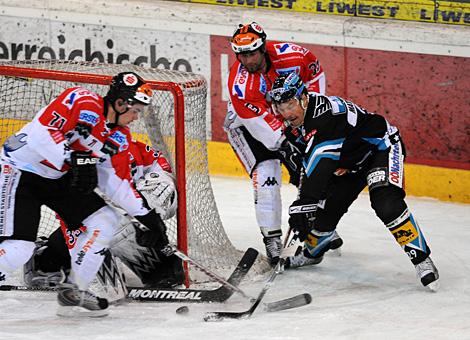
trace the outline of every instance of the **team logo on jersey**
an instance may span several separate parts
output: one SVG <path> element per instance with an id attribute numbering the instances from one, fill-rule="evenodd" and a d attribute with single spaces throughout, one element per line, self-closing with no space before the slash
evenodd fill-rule
<path id="1" fill-rule="evenodd" d="M 263 94 L 264 95 L 266 95 L 267 90 L 267 86 L 266 81 L 263 75 L 261 75 L 260 79 L 260 83 L 259 92 Z"/>
<path id="2" fill-rule="evenodd" d="M 138 81 L 137 77 L 133 74 L 129 73 L 130 74 L 125 74 L 123 77 L 123 82 L 128 86 L 132 86 L 136 85 Z"/>
<path id="3" fill-rule="evenodd" d="M 317 131 L 315 128 L 314 130 L 310 131 L 304 138 L 306 142 L 309 142 L 312 137 L 314 137 L 314 136 L 317 132 Z"/>
<path id="4" fill-rule="evenodd" d="M 328 98 L 324 96 L 318 96 L 312 97 L 313 96 L 309 97 L 315 99 L 314 110 L 311 118 L 315 118 L 323 114 L 328 111 L 331 111 L 332 107 L 332 105 Z"/>
<path id="5" fill-rule="evenodd" d="M 100 120 L 100 118 L 98 114 L 92 111 L 85 110 L 81 110 L 80 113 L 78 121 L 80 121 L 89 124 L 93 126 L 96 126 Z"/>
<path id="6" fill-rule="evenodd" d="M 117 144 L 119 148 L 119 151 L 123 151 L 128 149 L 128 145 L 127 136 L 123 133 L 119 131 L 116 131 L 110 135 L 109 138 L 109 139 Z"/>
<path id="7" fill-rule="evenodd" d="M 400 143 L 396 143 L 391 145 L 391 149 L 389 153 L 389 181 L 393 184 L 401 188 L 402 188 L 403 184 L 403 156 Z"/>
<path id="8" fill-rule="evenodd" d="M 273 45 L 275 49 L 277 54 L 280 55 L 297 52 L 304 54 L 304 55 L 308 53 L 308 50 L 298 45 L 293 44 L 289 43 L 278 43 Z"/>
<path id="9" fill-rule="evenodd" d="M 241 65 L 240 64 L 237 75 L 235 79 L 233 88 L 234 92 L 233 94 L 237 96 L 238 96 L 238 98 L 244 99 L 245 97 L 246 85 L 248 78 L 249 74 L 247 70 Z"/>

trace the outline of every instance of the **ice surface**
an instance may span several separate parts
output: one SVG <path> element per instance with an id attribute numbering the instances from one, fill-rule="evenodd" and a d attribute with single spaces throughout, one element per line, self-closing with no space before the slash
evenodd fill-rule
<path id="1" fill-rule="evenodd" d="M 306 292 L 313 296 L 313 304 L 296 309 L 273 313 L 256 312 L 249 320 L 233 320 L 207 324 L 202 319 L 205 312 L 220 310 L 246 310 L 250 305 L 242 297 L 234 296 L 224 304 L 189 305 L 189 314 L 176 314 L 175 310 L 184 304 L 134 303 L 113 307 L 110 316 L 100 319 L 64 319 L 56 316 L 56 297 L 54 293 L 20 292 L 0 292 L 0 340 L 23 340 L 49 339 L 53 340 L 98 339 L 123 340 L 196 339 L 212 340 L 227 339 L 274 340 L 304 339 L 470 339 L 470 205 L 452 204 L 430 199 L 408 197 L 407 201 L 432 250 L 432 257 L 440 272 L 441 289 L 436 293 L 428 292 L 421 287 L 411 263 L 370 207 L 367 193 L 361 195 L 340 223 L 338 230 L 345 242 L 342 248 L 342 256 L 327 254 L 321 265 L 286 272 L 277 277 L 274 285 L 265 297 L 267 302 Z M 255 220 L 250 181 L 242 179 L 213 177 L 212 181 L 222 220 L 229 236 L 237 248 L 243 249 L 252 246 L 264 253 L 264 246 Z M 265 277 L 260 277 L 255 281 L 241 283 L 241 288 L 251 295 L 257 295 Z M 284 212 L 296 195 L 295 188 L 286 184 L 283 189 Z M 287 217 L 284 213 L 283 224 L 287 226 Z"/>

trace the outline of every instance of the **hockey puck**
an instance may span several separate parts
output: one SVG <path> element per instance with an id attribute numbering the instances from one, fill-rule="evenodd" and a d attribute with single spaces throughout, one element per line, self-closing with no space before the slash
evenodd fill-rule
<path id="1" fill-rule="evenodd" d="M 182 306 L 178 308 L 177 307 L 176 312 L 178 314 L 186 314 L 190 311 L 189 310 L 188 306 Z"/>

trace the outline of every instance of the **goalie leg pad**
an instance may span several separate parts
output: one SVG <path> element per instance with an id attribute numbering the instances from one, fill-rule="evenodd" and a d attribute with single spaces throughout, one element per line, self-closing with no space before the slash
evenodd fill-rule
<path id="1" fill-rule="evenodd" d="M 181 261 L 174 256 L 167 257 L 158 255 L 157 249 L 143 247 L 137 244 L 134 222 L 125 215 L 121 217 L 119 230 L 115 233 L 109 250 L 122 261 L 131 271 L 137 275 L 144 285 L 149 286 L 167 287 L 182 284 L 184 279 L 183 267 Z"/>

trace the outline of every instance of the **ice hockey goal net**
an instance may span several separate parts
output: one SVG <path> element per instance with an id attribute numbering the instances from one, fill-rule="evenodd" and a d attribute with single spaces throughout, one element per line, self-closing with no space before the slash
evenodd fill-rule
<path id="1" fill-rule="evenodd" d="M 150 143 L 153 147 L 162 151 L 170 161 L 176 173 L 178 190 L 178 210 L 177 217 L 167 221 L 169 239 L 177 244 L 179 248 L 201 263 L 225 275 L 236 263 L 242 254 L 230 242 L 222 225 L 215 202 L 209 178 L 208 169 L 206 131 L 206 105 L 207 83 L 202 76 L 190 73 L 140 67 L 133 65 L 125 65 L 64 61 L 28 61 L 0 62 L 0 140 L 3 145 L 5 138 L 19 130 L 22 126 L 32 119 L 36 112 L 66 88 L 79 85 L 103 95 L 105 94 L 112 76 L 122 71 L 134 71 L 146 80 L 154 90 L 153 102 L 146 115 L 132 124 L 131 129 L 137 139 Z M 39 236 L 48 235 L 58 226 L 54 213 L 43 206 Z M 199 276 L 191 271 L 191 279 L 197 281 Z"/>

